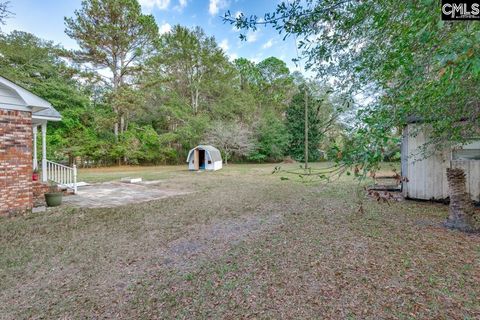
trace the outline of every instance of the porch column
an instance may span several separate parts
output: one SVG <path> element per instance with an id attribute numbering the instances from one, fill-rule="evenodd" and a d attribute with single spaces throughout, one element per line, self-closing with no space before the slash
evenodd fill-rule
<path id="1" fill-rule="evenodd" d="M 38 169 L 38 165 L 37 150 L 37 131 L 38 133 L 37 127 L 35 124 L 32 129 L 33 133 L 33 170 Z"/>
<path id="2" fill-rule="evenodd" d="M 42 180 L 43 182 L 47 182 L 47 172 L 46 145 L 46 137 L 47 127 L 47 123 L 46 120 L 43 124 L 42 122 Z"/>

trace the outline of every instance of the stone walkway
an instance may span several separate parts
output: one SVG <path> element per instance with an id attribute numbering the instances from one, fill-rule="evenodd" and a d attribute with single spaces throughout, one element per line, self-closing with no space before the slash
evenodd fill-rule
<path id="1" fill-rule="evenodd" d="M 110 182 L 104 183 L 94 184 L 78 188 L 77 194 L 69 196 L 64 196 L 63 201 L 64 205 L 68 205 L 77 207 L 94 208 L 107 208 L 120 206 L 128 204 L 150 201 L 189 193 L 183 191 L 162 189 L 151 182 L 147 182 L 135 184 L 119 182 Z"/>

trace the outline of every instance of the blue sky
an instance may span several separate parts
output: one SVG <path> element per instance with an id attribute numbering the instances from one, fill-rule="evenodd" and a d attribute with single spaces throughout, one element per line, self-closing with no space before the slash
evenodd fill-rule
<path id="1" fill-rule="evenodd" d="M 221 17 L 228 9 L 233 13 L 243 12 L 247 14 L 256 14 L 261 16 L 266 12 L 272 11 L 278 2 L 277 0 L 139 0 L 144 12 L 153 14 L 159 26 L 161 32 L 167 32 L 173 25 L 178 24 L 190 27 L 199 26 L 203 28 L 207 34 L 215 36 L 218 43 L 232 59 L 238 57 L 244 57 L 257 62 L 271 56 L 278 57 L 286 62 L 292 71 L 296 69 L 291 59 L 296 57 L 295 42 L 292 37 L 283 42 L 283 36 L 274 30 L 262 27 L 256 32 L 247 34 L 247 41 L 239 41 L 239 32 L 230 25 L 222 23 Z M 2 27 L 2 31 L 9 32 L 16 29 L 33 33 L 42 38 L 55 41 L 68 48 L 75 48 L 77 43 L 64 34 L 64 17 L 73 15 L 74 10 L 80 8 L 81 0 L 12 0 L 10 10 L 15 13 L 15 16 L 7 20 L 7 24 Z"/>

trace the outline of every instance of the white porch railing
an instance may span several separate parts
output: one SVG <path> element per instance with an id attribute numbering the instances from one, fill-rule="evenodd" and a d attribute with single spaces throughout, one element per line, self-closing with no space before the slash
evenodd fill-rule
<path id="1" fill-rule="evenodd" d="M 77 191 L 77 170 L 75 165 L 72 167 L 65 166 L 51 161 L 46 160 L 46 175 L 47 181 L 52 181 L 56 182 L 59 186 L 64 187 L 71 189 L 75 194 Z"/>

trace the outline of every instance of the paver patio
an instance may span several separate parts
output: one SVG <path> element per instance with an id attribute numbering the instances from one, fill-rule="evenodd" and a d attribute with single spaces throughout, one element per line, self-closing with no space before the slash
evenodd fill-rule
<path id="1" fill-rule="evenodd" d="M 148 181 L 150 182 L 137 183 L 111 182 L 87 185 L 79 188 L 77 194 L 71 196 L 67 196 L 63 198 L 64 205 L 87 208 L 109 208 L 134 203 L 138 203 L 150 201 L 188 193 L 188 192 L 170 189 L 164 189 L 157 185 L 155 181 Z"/>

